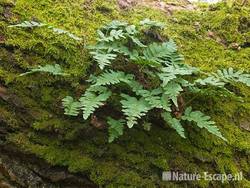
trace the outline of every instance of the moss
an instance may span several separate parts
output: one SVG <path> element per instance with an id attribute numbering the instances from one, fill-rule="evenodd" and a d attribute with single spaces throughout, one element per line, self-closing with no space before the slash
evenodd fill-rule
<path id="1" fill-rule="evenodd" d="M 9 111 L 7 111 L 9 110 L 2 107 L 0 109 L 0 122 L 4 122 L 7 125 L 11 127 L 15 127 L 14 128 L 18 126 L 18 122 L 14 114 Z"/>

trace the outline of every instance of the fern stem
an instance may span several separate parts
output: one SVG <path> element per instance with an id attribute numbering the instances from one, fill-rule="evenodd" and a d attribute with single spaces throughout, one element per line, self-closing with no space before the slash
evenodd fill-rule
<path id="1" fill-rule="evenodd" d="M 185 107 L 186 106 L 192 102 L 192 101 L 198 97 L 198 95 L 195 95 L 195 96 L 190 99 L 190 100 L 185 103 Z"/>

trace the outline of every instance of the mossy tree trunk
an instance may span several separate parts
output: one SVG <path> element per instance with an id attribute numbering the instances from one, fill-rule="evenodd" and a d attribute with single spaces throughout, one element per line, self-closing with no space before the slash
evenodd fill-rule
<path id="1" fill-rule="evenodd" d="M 249 71 L 250 54 L 249 7 L 240 8 L 236 7 L 228 8 L 225 4 L 215 5 L 204 9 L 202 14 L 198 11 L 174 13 L 171 17 L 163 12 L 145 7 L 137 6 L 127 10 L 120 10 L 115 0 L 103 1 L 66 0 L 62 2 L 42 0 L 25 0 L 9 1 L 5 0 L 0 2 L 0 187 L 96 187 L 100 186 L 109 187 L 182 187 L 186 186 L 201 187 L 221 187 L 221 182 L 198 181 L 194 182 L 161 182 L 161 171 L 178 171 L 194 173 L 201 173 L 205 171 L 212 173 L 234 173 L 243 172 L 244 180 L 227 183 L 228 187 L 246 187 L 250 185 L 250 122 L 249 118 L 250 104 L 250 89 L 242 86 L 233 89 L 243 98 L 244 102 L 238 101 L 232 98 L 224 99 L 218 93 L 214 94 L 201 95 L 193 102 L 195 107 L 209 113 L 217 123 L 220 129 L 229 141 L 226 143 L 212 136 L 204 130 L 196 129 L 190 126 L 185 127 L 188 138 L 185 140 L 179 137 L 174 130 L 160 122 L 154 122 L 151 131 L 147 132 L 139 125 L 132 129 L 125 131 L 125 135 L 112 144 L 107 144 L 107 132 L 103 130 L 98 130 L 80 117 L 72 118 L 63 115 L 61 99 L 68 95 L 80 96 L 86 88 L 86 79 L 92 69 L 91 59 L 83 46 L 93 42 L 96 29 L 110 20 L 119 19 L 134 23 L 146 17 L 150 17 L 166 23 L 168 27 L 164 34 L 176 40 L 186 58 L 186 62 L 208 71 L 218 68 L 227 67 Z M 9 28 L 8 25 L 21 22 L 25 20 L 32 20 L 50 24 L 56 27 L 65 29 L 85 39 L 81 42 L 77 42 L 64 35 L 56 35 L 44 28 L 27 29 L 19 28 Z M 72 77 L 56 77 L 45 74 L 35 74 L 19 78 L 20 73 L 27 71 L 29 67 L 59 63 Z"/>

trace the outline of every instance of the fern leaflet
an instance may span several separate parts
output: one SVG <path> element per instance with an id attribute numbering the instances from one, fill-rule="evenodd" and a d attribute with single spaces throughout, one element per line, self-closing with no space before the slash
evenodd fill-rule
<path id="1" fill-rule="evenodd" d="M 83 96 L 79 99 L 81 104 L 81 108 L 83 111 L 83 117 L 85 120 L 94 112 L 96 108 L 98 108 L 103 105 L 104 105 L 104 103 L 111 95 L 112 94 L 111 91 L 107 90 L 108 89 L 102 90 L 100 94 L 96 94 L 93 90 L 91 91 L 92 88 L 89 89 L 91 90 L 87 90 Z"/>
<path id="2" fill-rule="evenodd" d="M 146 115 L 146 114 L 151 108 L 147 101 L 146 101 L 142 98 L 141 97 L 138 101 L 135 97 L 133 97 L 123 94 L 120 95 L 125 99 L 120 101 L 122 105 L 122 110 L 125 115 L 126 115 L 127 123 L 127 124 L 129 128 L 132 128 L 134 124 L 136 124 L 138 118 L 142 117 L 142 116 Z"/>
<path id="3" fill-rule="evenodd" d="M 181 121 L 175 118 L 171 117 L 170 113 L 165 112 L 161 114 L 163 115 L 162 116 L 164 120 L 165 121 L 173 128 L 174 128 L 181 137 L 186 138 L 184 133 L 184 129 L 180 122 Z"/>
<path id="4" fill-rule="evenodd" d="M 109 70 L 97 77 L 92 77 L 92 83 L 96 86 L 100 86 L 111 85 L 116 84 L 122 82 L 126 83 L 130 83 L 134 78 L 134 76 L 130 74 L 127 74 L 127 76 L 124 72 L 120 71 L 117 71 Z"/>
<path id="5" fill-rule="evenodd" d="M 221 79 L 226 82 L 240 82 L 247 85 L 248 86 L 250 86 L 250 74 L 243 73 L 243 71 L 234 71 L 233 68 L 227 68 L 229 69 L 218 70 L 216 74 L 213 74 L 217 77 Z"/>
<path id="6" fill-rule="evenodd" d="M 41 27 L 48 25 L 47 24 L 35 22 L 36 21 L 25 21 L 19 24 L 7 26 L 10 27 L 21 27 L 26 28 Z"/>
<path id="7" fill-rule="evenodd" d="M 175 106 L 178 106 L 177 99 L 177 98 L 179 95 L 183 90 L 183 89 L 180 84 L 174 81 L 169 82 L 163 89 L 164 89 L 164 95 L 165 93 L 167 97 L 168 96 L 173 102 Z"/>
<path id="8" fill-rule="evenodd" d="M 72 116 L 77 116 L 79 113 L 81 106 L 80 102 L 76 101 L 74 101 L 74 99 L 70 96 L 66 96 L 62 101 L 63 106 L 64 108 L 64 112 L 65 110 L 64 114 Z"/>
<path id="9" fill-rule="evenodd" d="M 31 69 L 30 71 L 22 74 L 20 74 L 20 76 L 24 76 L 30 74 L 32 74 L 38 72 L 44 72 L 49 73 L 53 75 L 59 75 L 64 76 L 68 75 L 66 72 L 65 74 L 59 64 L 54 64 L 56 65 L 51 65 L 39 66 L 36 68 Z"/>
<path id="10" fill-rule="evenodd" d="M 198 84 L 204 86 L 209 85 L 218 87 L 222 87 L 226 84 L 220 80 L 222 79 L 219 79 L 213 76 L 210 76 L 204 79 L 197 79 L 195 82 L 195 84 Z"/>
<path id="11" fill-rule="evenodd" d="M 217 136 L 226 141 L 226 140 L 222 135 L 217 126 L 215 126 L 215 122 L 210 120 L 211 118 L 211 117 L 204 115 L 202 112 L 198 111 L 192 111 L 192 109 L 193 108 L 189 107 L 185 110 L 185 113 L 183 117 L 182 115 L 182 120 L 186 120 L 192 122 L 192 121 L 196 123 L 199 128 L 203 128 L 207 129 L 207 131 Z"/>
<path id="12" fill-rule="evenodd" d="M 122 38 L 125 39 L 123 38 L 127 38 L 124 35 L 123 30 L 111 30 L 109 34 L 109 36 L 105 36 L 103 32 L 100 30 L 98 30 L 98 34 L 99 36 L 98 41 L 103 42 L 101 41 L 106 42 L 113 42 L 114 40 L 118 40 Z"/>
<path id="13" fill-rule="evenodd" d="M 161 73 L 158 74 L 159 78 L 161 79 L 163 83 L 162 82 L 162 87 L 165 87 L 170 81 L 175 79 L 179 76 L 191 75 L 197 72 L 198 69 L 196 68 L 184 65 L 180 66 L 181 65 L 171 65 L 167 67 L 161 69 Z"/>
<path id="14" fill-rule="evenodd" d="M 104 69 L 104 67 L 111 64 L 111 60 L 113 60 L 118 56 L 115 54 L 110 53 L 106 53 L 99 51 L 92 51 L 94 52 L 90 52 L 93 56 L 93 58 L 97 61 L 100 68 L 103 69 Z"/>
<path id="15" fill-rule="evenodd" d="M 120 136 L 123 135 L 123 131 L 125 122 L 124 120 L 116 120 L 110 117 L 108 117 L 107 119 L 107 123 L 109 124 L 108 132 L 109 130 L 109 143 L 113 142 L 116 139 Z"/>
<path id="16" fill-rule="evenodd" d="M 140 25 L 145 26 L 151 28 L 158 28 L 163 29 L 165 25 L 165 24 L 160 22 L 151 20 L 147 18 L 145 19 L 141 21 L 140 20 Z"/>

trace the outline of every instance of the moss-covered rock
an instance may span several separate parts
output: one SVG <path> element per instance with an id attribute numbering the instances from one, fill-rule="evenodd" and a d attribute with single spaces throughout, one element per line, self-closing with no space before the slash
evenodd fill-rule
<path id="1" fill-rule="evenodd" d="M 175 12 L 171 17 L 163 12 L 138 5 L 128 10 L 120 10 L 114 0 L 105 1 L 77 0 L 73 1 L 31 0 L 19 0 L 14 3 L 10 1 L 0 2 L 0 87 L 8 88 L 4 98 L 0 93 L 0 123 L 14 130 L 6 136 L 8 142 L 18 146 L 23 152 L 33 154 L 53 165 L 66 167 L 71 172 L 86 176 L 96 185 L 106 187 L 183 187 L 187 186 L 196 187 L 250 187 L 250 132 L 240 126 L 240 122 L 250 116 L 250 89 L 240 85 L 235 89 L 243 100 L 238 100 L 233 97 L 225 98 L 219 93 L 209 93 L 197 96 L 192 102 L 195 108 L 201 109 L 211 115 L 227 139 L 227 143 L 220 140 L 206 131 L 187 126 L 187 139 L 183 139 L 177 135 L 175 131 L 159 123 L 153 124 L 151 131 L 147 132 L 139 125 L 132 129 L 126 130 L 124 135 L 115 143 L 107 144 L 107 131 L 96 129 L 79 117 L 73 118 L 64 116 L 61 106 L 61 99 L 68 94 L 79 96 L 84 90 L 86 86 L 85 81 L 92 69 L 93 62 L 83 47 L 93 42 L 95 38 L 95 31 L 103 24 L 114 19 L 124 20 L 136 24 L 142 19 L 146 17 L 164 22 L 167 26 L 164 31 L 165 35 L 174 39 L 178 44 L 188 64 L 195 65 L 206 71 L 211 71 L 218 68 L 231 67 L 244 70 L 250 72 L 249 23 L 249 7 L 227 7 L 223 4 L 215 6 L 209 9 L 203 8 L 194 12 L 186 11 Z M 223 185 L 219 182 L 200 181 L 196 182 L 161 182 L 161 172 L 170 170 L 194 173 L 207 171 L 211 173 L 236 173 L 242 171 L 244 175 L 244 181 L 227 183 Z M 58 63 L 73 76 L 64 78 L 51 76 L 44 74 L 35 74 L 24 77 L 18 76 L 32 66 Z M 25 20 L 32 20 L 48 24 L 58 28 L 64 29 L 84 39 L 80 42 L 76 42 L 65 35 L 59 35 L 44 27 L 31 29 L 15 28 L 9 28 L 8 25 L 21 22 Z M 233 49 L 231 43 L 237 43 L 241 48 Z"/>

